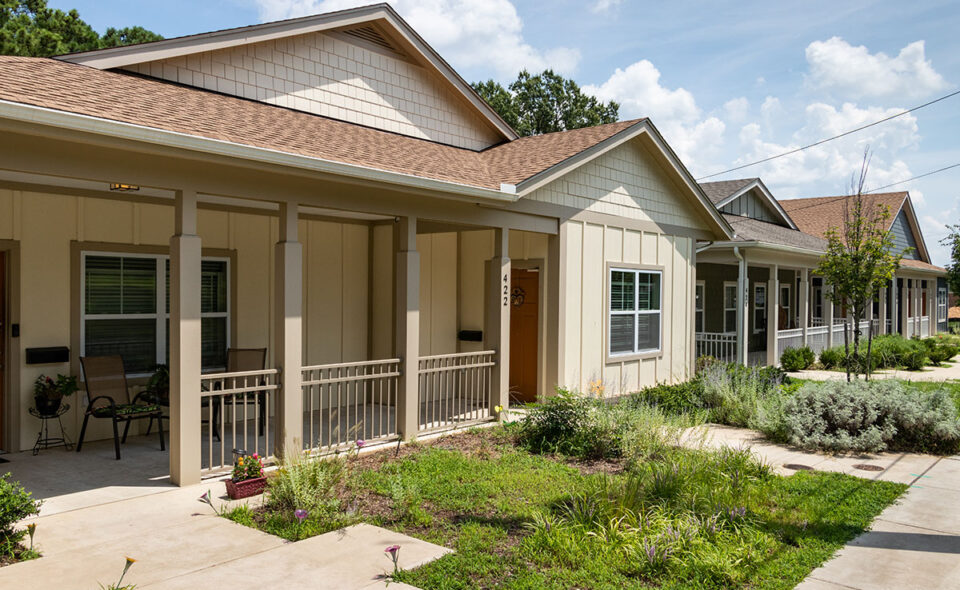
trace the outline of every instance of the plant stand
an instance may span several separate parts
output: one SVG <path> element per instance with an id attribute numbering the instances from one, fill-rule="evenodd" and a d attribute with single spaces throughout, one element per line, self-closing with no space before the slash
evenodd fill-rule
<path id="1" fill-rule="evenodd" d="M 41 449 L 45 449 L 63 446 L 67 451 L 71 450 L 73 444 L 66 435 L 61 418 L 70 408 L 69 404 L 62 403 L 57 409 L 55 413 L 51 414 L 46 414 L 42 413 L 35 408 L 31 408 L 28 410 L 31 415 L 41 420 L 41 427 L 35 444 L 33 448 L 33 455 L 37 455 Z M 59 437 L 50 437 L 48 421 L 55 419 L 59 425 L 61 433 Z"/>

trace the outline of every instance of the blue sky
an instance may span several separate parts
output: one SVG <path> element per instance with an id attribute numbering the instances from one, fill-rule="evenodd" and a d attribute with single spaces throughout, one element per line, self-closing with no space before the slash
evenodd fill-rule
<path id="1" fill-rule="evenodd" d="M 866 1 L 746 2 L 664 2 L 533 0 L 394 0 L 394 7 L 469 81 L 492 78 L 508 83 L 522 66 L 534 70 L 552 66 L 602 98 L 619 100 L 623 119 L 649 115 L 697 178 L 822 139 L 960 89 L 960 4 L 954 1 L 877 2 Z M 960 162 L 960 100 L 960 96 L 812 150 L 716 178 L 761 177 L 778 198 L 845 194 L 866 146 L 874 153 L 867 186 L 877 187 Z M 369 3 L 346 0 L 209 0 L 201 3 L 184 1 L 52 0 L 50 6 L 76 9 L 96 30 L 138 24 L 169 37 L 249 24 Z M 947 251 L 938 245 L 945 223 L 960 223 L 960 167 L 889 190 L 911 190 L 935 264 L 947 263 Z"/>

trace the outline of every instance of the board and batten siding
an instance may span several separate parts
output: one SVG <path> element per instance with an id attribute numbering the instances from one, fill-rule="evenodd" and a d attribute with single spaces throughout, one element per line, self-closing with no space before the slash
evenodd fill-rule
<path id="1" fill-rule="evenodd" d="M 374 128 L 475 150 L 484 149 L 502 140 L 498 132 L 434 73 L 385 48 L 374 47 L 343 34 L 313 33 L 128 66 L 123 69 L 143 75 L 298 110 Z"/>
<path id="2" fill-rule="evenodd" d="M 174 230 L 173 206 L 0 189 L 0 239 L 19 242 L 20 270 L 20 337 L 11 341 L 18 348 L 22 364 L 25 348 L 72 345 L 72 243 L 110 244 L 106 249 L 124 252 L 143 245 L 166 250 Z M 299 229 L 304 261 L 304 362 L 308 365 L 368 359 L 369 229 L 368 225 L 301 219 Z M 236 263 L 230 270 L 233 283 L 231 337 L 236 347 L 265 347 L 273 354 L 273 302 L 274 248 L 278 235 L 277 217 L 204 209 L 198 212 L 198 231 L 204 248 L 233 251 Z M 25 410 L 33 405 L 32 384 L 39 374 L 71 373 L 71 363 L 48 365 L 19 365 L 20 448 L 30 448 L 36 435 L 36 422 Z M 83 396 L 72 398 L 70 411 L 64 418 L 67 434 L 75 440 L 83 414 Z M 375 308 L 386 308 L 388 317 L 374 316 L 376 326 L 392 325 L 392 288 L 377 293 Z M 88 427 L 88 440 L 111 437 L 109 421 L 96 420 Z M 385 262 L 384 249 L 375 241 L 380 254 L 373 257 L 378 273 L 392 267 L 392 233 Z M 388 270 L 387 279 L 392 285 L 392 274 Z M 74 357 L 81 351 L 70 349 Z"/>
<path id="3" fill-rule="evenodd" d="M 565 337 L 561 345 L 563 386 L 584 391 L 597 390 L 600 385 L 605 395 L 617 395 L 632 392 L 655 383 L 671 383 L 688 379 L 693 360 L 690 340 L 693 336 L 692 316 L 695 244 L 693 238 L 638 231 L 607 225 L 571 221 L 565 223 L 566 251 L 565 304 L 561 314 L 565 327 Z M 609 281 L 607 275 L 608 263 L 614 266 L 618 263 L 650 265 L 662 268 L 662 313 L 661 354 L 657 357 L 619 361 L 608 356 Z"/>

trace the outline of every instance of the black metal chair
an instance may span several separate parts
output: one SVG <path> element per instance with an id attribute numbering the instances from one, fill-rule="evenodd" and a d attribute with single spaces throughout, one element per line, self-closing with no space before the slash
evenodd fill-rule
<path id="1" fill-rule="evenodd" d="M 140 419 L 149 419 L 151 427 L 154 419 L 159 423 L 158 431 L 161 451 L 165 450 L 165 444 L 162 425 L 162 411 L 159 405 L 145 400 L 142 393 L 131 399 L 127 383 L 122 357 L 118 356 L 80 357 L 88 399 L 88 403 L 76 450 L 81 451 L 88 422 L 91 417 L 108 419 L 112 421 L 116 460 L 121 458 L 120 446 L 121 442 L 125 443 L 131 422 Z M 121 421 L 125 423 L 122 441 L 119 435 L 118 425 Z"/>
<path id="2" fill-rule="evenodd" d="M 231 373 L 253 371 L 262 371 L 266 365 L 267 348 L 228 348 L 227 353 L 227 365 L 226 372 Z M 228 397 L 223 403 L 232 405 L 237 404 L 257 404 L 259 432 L 264 433 L 267 412 L 266 403 L 266 393 L 262 391 L 252 396 L 248 394 L 240 394 Z M 211 426 L 218 441 L 221 440 L 221 434 L 219 429 L 221 404 L 214 402 L 207 402 L 212 398 L 204 397 L 203 408 L 212 403 L 211 420 Z M 214 391 L 219 390 L 219 384 L 214 383 Z M 261 378 L 259 385 L 265 385 L 265 380 Z"/>

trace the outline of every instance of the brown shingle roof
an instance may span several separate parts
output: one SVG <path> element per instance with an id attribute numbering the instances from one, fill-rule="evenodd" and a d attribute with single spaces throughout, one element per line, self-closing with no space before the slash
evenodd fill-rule
<path id="1" fill-rule="evenodd" d="M 945 269 L 923 261 L 904 258 L 900 262 L 901 267 L 945 272 Z"/>
<path id="2" fill-rule="evenodd" d="M 520 139 L 477 152 L 343 122 L 293 110 L 185 86 L 43 58 L 0 56 L 0 99 L 163 130 L 393 172 L 497 190 L 501 183 L 515 184 L 559 163 L 637 124 L 641 120 L 623 121 L 600 126 Z"/>
<path id="3" fill-rule="evenodd" d="M 819 237 L 824 237 L 829 229 L 842 226 L 844 219 L 844 202 L 852 197 L 846 196 L 834 196 L 810 198 L 779 200 L 781 205 L 801 231 Z M 864 195 L 868 207 L 887 206 L 891 211 L 891 223 L 907 196 L 907 192 L 895 192 L 893 193 L 880 193 Z"/>
<path id="4" fill-rule="evenodd" d="M 948 319 L 960 319 L 960 307 L 955 306 L 948 309 Z"/>
<path id="5" fill-rule="evenodd" d="M 742 189 L 749 184 L 758 180 L 758 178 L 742 179 L 700 183 L 701 188 L 707 196 L 715 205 Z"/>
<path id="6" fill-rule="evenodd" d="M 755 241 L 797 247 L 817 251 L 825 251 L 827 246 L 826 240 L 787 227 L 748 217 L 726 214 L 722 215 L 735 230 L 737 241 Z"/>

